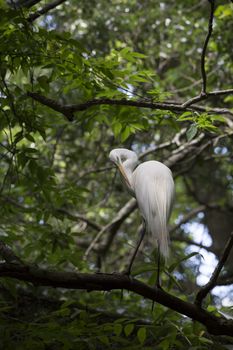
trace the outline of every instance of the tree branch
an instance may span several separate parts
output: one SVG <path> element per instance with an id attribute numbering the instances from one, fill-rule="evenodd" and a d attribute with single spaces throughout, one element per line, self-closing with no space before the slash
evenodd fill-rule
<path id="1" fill-rule="evenodd" d="M 199 213 L 205 210 L 206 208 L 205 204 L 200 206 L 195 208 L 190 211 L 184 215 L 183 216 L 181 220 L 176 224 L 173 225 L 169 227 L 169 233 L 171 233 L 175 231 L 183 224 L 184 224 Z"/>
<path id="2" fill-rule="evenodd" d="M 224 95 L 233 94 L 233 89 L 221 90 L 214 91 L 207 93 L 207 79 L 205 65 L 206 52 L 211 35 L 212 35 L 213 27 L 214 12 L 215 4 L 214 0 L 208 0 L 210 4 L 210 12 L 208 26 L 208 30 L 204 43 L 201 56 L 201 69 L 202 83 L 202 87 L 201 91 L 199 95 L 192 98 L 183 103 L 182 106 L 186 108 L 189 106 L 193 105 L 194 103 L 199 102 L 213 96 L 215 97 L 220 95 Z"/>
<path id="3" fill-rule="evenodd" d="M 67 209 L 62 208 L 56 209 L 55 207 L 54 212 L 56 216 L 56 214 L 60 215 L 65 216 L 71 220 L 76 222 L 81 221 L 85 222 L 88 226 L 92 227 L 93 229 L 98 231 L 101 230 L 101 226 L 89 219 L 85 216 L 81 214 L 77 213 L 73 214 L 66 210 Z M 28 212 L 30 213 L 34 211 L 36 209 L 32 206 L 27 206 L 27 207 L 19 203 L 8 196 L 0 196 L 0 201 L 8 203 L 13 206 L 20 209 L 24 212 Z"/>
<path id="4" fill-rule="evenodd" d="M 202 86 L 201 92 L 199 95 L 192 98 L 183 103 L 171 103 L 167 102 L 161 103 L 156 103 L 140 100 L 142 101 L 136 101 L 124 99 L 119 100 L 109 99 L 93 99 L 80 104 L 72 105 L 63 105 L 58 102 L 34 92 L 28 92 L 27 95 L 39 102 L 61 113 L 70 121 L 72 121 L 74 117 L 74 112 L 83 111 L 93 106 L 102 105 L 115 105 L 147 108 L 161 110 L 166 110 L 174 112 L 193 111 L 211 112 L 211 109 L 200 106 L 193 106 L 194 103 L 205 100 L 210 97 L 213 96 L 233 94 L 233 89 L 214 91 L 207 93 L 207 80 L 205 66 L 206 53 L 208 45 L 213 29 L 213 22 L 215 5 L 214 0 L 208 0 L 210 4 L 210 12 L 208 26 L 208 31 L 204 43 L 201 56 L 201 64 Z M 29 16 L 28 20 L 31 22 L 46 12 L 64 2 L 66 0 L 56 0 L 52 3 L 47 5 L 35 13 Z M 225 109 L 218 109 L 218 113 L 227 114 L 232 113 Z M 38 1 L 30 0 L 24 2 L 30 4 Z M 191 104 L 193 108 L 190 108 Z"/>
<path id="5" fill-rule="evenodd" d="M 15 3 L 16 7 L 21 7 L 30 8 L 37 4 L 38 3 L 42 1 L 43 0 L 19 0 Z"/>
<path id="6" fill-rule="evenodd" d="M 125 106 L 138 107 L 154 109 L 175 111 L 177 112 L 185 110 L 182 106 L 178 104 L 162 103 L 156 103 L 145 101 L 138 101 L 123 99 L 115 100 L 117 99 L 109 99 L 107 98 L 90 100 L 80 104 L 67 105 L 63 105 L 54 100 L 41 95 L 35 92 L 27 92 L 27 95 L 44 105 L 45 105 L 61 113 L 70 121 L 72 121 L 74 112 L 83 111 L 88 109 L 93 106 L 104 105 L 116 105 Z"/>
<path id="7" fill-rule="evenodd" d="M 201 96 L 204 95 L 205 97 L 206 93 L 206 87 L 207 81 L 206 77 L 205 64 L 205 60 L 206 52 L 210 37 L 211 37 L 212 33 L 213 26 L 214 10 L 214 0 L 208 0 L 210 4 L 210 15 L 209 19 L 208 32 L 203 46 L 201 58 L 201 67 L 202 81 L 202 85 Z"/>
<path id="8" fill-rule="evenodd" d="M 38 18 L 42 15 L 46 14 L 46 13 L 55 8 L 59 5 L 66 1 L 67 0 L 55 0 L 55 1 L 46 5 L 34 13 L 30 15 L 27 19 L 30 22 L 32 22 Z"/>
<path id="9" fill-rule="evenodd" d="M 128 201 L 124 207 L 122 207 L 115 217 L 111 222 L 104 226 L 96 236 L 87 249 L 85 253 L 84 258 L 87 258 L 88 255 L 97 243 L 101 237 L 105 232 L 109 231 L 109 234 L 104 244 L 98 249 L 99 253 L 100 253 L 104 254 L 108 249 L 111 244 L 116 233 L 124 220 L 137 208 L 137 203 L 136 201 L 133 197 L 132 199 Z"/>
<path id="10" fill-rule="evenodd" d="M 4 263 L 0 265 L 0 276 L 5 277 L 9 277 L 32 283 L 36 285 L 60 288 L 88 290 L 88 292 L 95 291 L 101 291 L 120 290 L 125 289 L 133 292 L 145 298 L 161 304 L 177 312 L 187 316 L 205 325 L 209 333 L 216 335 L 225 335 L 232 336 L 233 332 L 233 324 L 232 320 L 228 320 L 223 317 L 218 317 L 200 308 L 196 305 L 182 300 L 158 288 L 152 288 L 145 284 L 137 280 L 121 274 L 94 274 L 67 272 L 60 272 L 41 269 L 32 265 L 27 265 L 27 269 L 25 266 Z"/>
<path id="11" fill-rule="evenodd" d="M 192 98 L 188 100 L 184 103 L 181 105 L 185 108 L 192 105 L 197 102 L 199 102 L 206 99 L 210 97 L 214 97 L 224 95 L 232 95 L 233 93 L 233 89 L 228 89 L 226 90 L 220 90 L 209 92 L 210 93 L 205 92 L 205 94 L 201 93 L 201 94 Z M 194 108 L 198 108 L 199 107 L 191 106 Z"/>
<path id="12" fill-rule="evenodd" d="M 211 290 L 216 286 L 218 277 L 228 257 L 233 246 L 233 232 L 232 232 L 225 247 L 223 254 L 218 263 L 208 283 L 201 288 L 197 293 L 195 302 L 200 308 L 202 305 L 202 303 L 204 299 Z"/>
<path id="13" fill-rule="evenodd" d="M 73 214 L 62 208 L 58 209 L 55 209 L 55 213 L 56 212 L 64 216 L 65 216 L 71 220 L 76 222 L 80 220 L 84 222 L 89 226 L 93 228 L 95 230 L 100 230 L 101 228 L 101 226 L 87 218 L 87 217 L 81 214 Z"/>
<path id="14" fill-rule="evenodd" d="M 51 99 L 41 95 L 37 93 L 32 92 L 28 92 L 27 95 L 44 105 L 50 107 L 50 108 L 63 114 L 69 121 L 73 121 L 73 115 L 74 111 L 72 110 L 71 106 L 67 105 L 63 105 L 54 100 Z"/>
<path id="15" fill-rule="evenodd" d="M 196 106 L 188 107 L 192 104 L 198 101 L 208 98 L 209 96 L 213 96 L 220 95 L 221 91 L 209 93 L 205 96 L 198 96 L 182 104 L 165 102 L 163 103 L 157 103 L 145 101 L 139 101 L 123 99 L 118 100 L 105 98 L 101 99 L 94 99 L 78 104 L 64 105 L 52 99 L 46 97 L 35 92 L 27 92 L 27 95 L 42 104 L 50 108 L 63 114 L 69 121 L 73 121 L 74 117 L 74 113 L 80 111 L 84 111 L 94 106 L 109 105 L 127 106 L 132 107 L 145 108 L 155 110 L 165 110 L 170 111 L 176 113 L 187 111 L 199 111 L 201 110 L 210 113 L 212 112 L 211 108 L 207 108 L 200 106 Z M 218 109 L 218 113 L 227 114 L 231 112 L 224 109 Z M 224 90 L 224 94 L 233 94 L 233 88 L 228 90 Z M 217 112 L 214 110 L 212 111 L 215 113 Z"/>

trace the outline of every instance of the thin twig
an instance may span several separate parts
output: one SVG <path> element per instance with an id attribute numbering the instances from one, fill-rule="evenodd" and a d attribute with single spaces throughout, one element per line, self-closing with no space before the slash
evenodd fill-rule
<path id="1" fill-rule="evenodd" d="M 55 209 L 55 212 L 62 215 L 67 217 L 68 218 L 73 221 L 78 221 L 80 220 L 84 222 L 89 226 L 96 230 L 101 230 L 101 226 L 94 222 L 89 219 L 83 215 L 81 214 L 73 214 L 62 208 L 58 208 L 60 209 Z"/>
<path id="2" fill-rule="evenodd" d="M 82 221 L 95 230 L 100 231 L 102 227 L 96 223 L 89 219 L 83 215 L 78 213 L 73 214 L 65 209 L 61 208 L 57 209 L 54 209 L 54 214 L 57 215 L 61 215 L 66 217 L 70 220 L 75 222 Z M 21 204 L 17 202 L 8 196 L 1 196 L 0 199 L 0 204 L 2 200 L 7 203 L 16 207 L 20 209 L 24 212 L 28 212 L 30 213 L 34 211 L 36 207 L 32 206 L 24 206 Z"/>
<path id="3" fill-rule="evenodd" d="M 187 101 L 181 106 L 186 107 L 187 107 L 197 102 L 201 101 L 209 96 L 213 95 L 213 96 L 219 95 L 219 92 L 215 95 L 214 92 L 210 93 L 207 94 L 207 81 L 205 65 L 206 52 L 209 41 L 212 34 L 213 29 L 214 9 L 214 0 L 208 0 L 210 4 L 210 13 L 208 25 L 208 32 L 205 39 L 202 51 L 201 58 L 201 69 L 202 83 L 202 87 L 201 91 L 199 95 L 192 98 Z"/>
<path id="4" fill-rule="evenodd" d="M 200 308 L 202 305 L 202 303 L 204 299 L 211 290 L 216 286 L 219 275 L 228 257 L 233 246 L 233 232 L 232 232 L 227 242 L 223 253 L 208 283 L 201 288 L 197 293 L 195 302 Z"/>
<path id="5" fill-rule="evenodd" d="M 214 0 L 208 0 L 210 4 L 210 15 L 209 19 L 208 32 L 203 46 L 201 58 L 201 66 L 202 82 L 202 86 L 201 95 L 206 95 L 206 87 L 207 81 L 206 77 L 205 62 L 206 52 L 209 41 L 212 34 L 213 25 L 214 11 Z"/>
<path id="6" fill-rule="evenodd" d="M 183 216 L 181 220 L 176 224 L 173 225 L 169 227 L 169 233 L 171 233 L 175 231 L 182 225 L 189 221 L 190 219 L 194 217 L 199 213 L 205 210 L 206 208 L 205 204 L 200 206 L 195 208 L 190 211 L 184 215 Z"/>
<path id="7" fill-rule="evenodd" d="M 113 166 L 106 166 L 108 167 L 92 168 L 82 173 L 81 173 L 79 177 L 78 176 L 78 181 L 84 177 L 85 177 L 94 173 L 97 173 L 109 171 L 115 169 L 115 167 Z"/>
<path id="8" fill-rule="evenodd" d="M 184 103 L 181 105 L 185 108 L 186 108 L 192 105 L 197 102 L 199 102 L 203 100 L 205 100 L 210 97 L 214 97 L 224 95 L 232 95 L 233 93 L 233 89 L 228 89 L 224 90 L 220 90 L 209 92 L 210 93 L 205 92 L 205 94 L 201 94 L 192 98 L 188 100 Z M 192 106 L 193 108 L 196 106 Z"/>

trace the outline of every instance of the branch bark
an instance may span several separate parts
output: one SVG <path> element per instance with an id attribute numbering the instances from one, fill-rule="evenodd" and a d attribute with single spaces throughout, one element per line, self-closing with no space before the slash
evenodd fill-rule
<path id="1" fill-rule="evenodd" d="M 140 100 L 140 101 L 121 99 L 118 100 L 105 98 L 101 99 L 94 99 L 78 104 L 70 104 L 64 105 L 52 99 L 46 97 L 35 92 L 27 92 L 27 95 L 42 104 L 52 109 L 61 113 L 65 116 L 68 121 L 74 121 L 74 112 L 84 111 L 94 106 L 109 105 L 127 106 L 131 107 L 144 108 L 155 110 L 165 110 L 170 111 L 176 113 L 187 111 L 202 111 L 207 113 L 216 112 L 214 109 L 212 112 L 211 108 L 207 108 L 200 106 L 190 106 L 196 102 L 206 99 L 211 96 L 233 94 L 233 89 L 227 90 L 210 92 L 204 96 L 197 96 L 187 101 L 182 104 L 170 103 L 166 102 L 162 103 L 157 103 Z M 218 113 L 225 114 L 231 114 L 231 112 L 226 109 L 218 109 Z"/>
<path id="2" fill-rule="evenodd" d="M 196 305 L 182 300 L 160 289 L 154 289 L 143 283 L 135 279 L 119 274 L 92 274 L 68 272 L 60 272 L 41 269 L 32 265 L 24 266 L 5 263 L 0 264 L 0 276 L 13 278 L 32 283 L 37 286 L 48 286 L 58 288 L 65 288 L 70 289 L 85 290 L 89 292 L 94 291 L 101 291 L 120 290 L 125 289 L 133 292 L 145 298 L 161 304 L 177 312 L 187 316 L 205 325 L 209 333 L 216 335 L 225 335 L 232 336 L 233 332 L 233 321 L 225 319 L 224 317 L 218 317 L 200 308 Z"/>
<path id="3" fill-rule="evenodd" d="M 55 0 L 55 1 L 51 3 L 46 5 L 34 13 L 30 15 L 27 19 L 30 22 L 32 22 L 41 16 L 45 14 L 51 10 L 55 8 L 67 0 Z"/>
<path id="4" fill-rule="evenodd" d="M 206 87 L 207 81 L 206 77 L 205 62 L 206 52 L 209 41 L 212 34 L 213 27 L 214 9 L 214 0 L 208 0 L 210 4 L 210 15 L 209 19 L 208 32 L 203 46 L 201 58 L 201 67 L 202 81 L 202 85 L 201 96 L 204 95 L 205 97 L 206 93 Z"/>
<path id="5" fill-rule="evenodd" d="M 213 91 L 208 93 L 206 92 L 192 98 L 188 100 L 184 103 L 181 105 L 185 108 L 186 108 L 192 105 L 197 102 L 199 102 L 203 100 L 205 100 L 210 97 L 213 97 L 227 95 L 232 95 L 233 93 L 233 89 L 226 89 L 228 90 L 223 90 Z M 220 112 L 223 111 L 221 108 Z M 195 108 L 195 106 L 191 106 L 194 108 Z M 199 108 L 198 106 L 197 108 Z"/>
<path id="6" fill-rule="evenodd" d="M 17 6 L 15 7 L 21 7 L 30 8 L 37 4 L 41 2 L 43 0 L 18 0 L 15 5 Z"/>

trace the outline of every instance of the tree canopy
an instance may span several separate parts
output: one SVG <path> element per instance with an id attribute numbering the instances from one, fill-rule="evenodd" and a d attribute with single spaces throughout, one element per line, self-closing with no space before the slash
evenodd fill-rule
<path id="1" fill-rule="evenodd" d="M 35 0 L 0 0 L 0 157 L 1 161 L 0 174 L 0 296 L 0 349 L 159 349 L 229 349 L 233 347 L 232 293 L 233 289 L 233 166 L 232 157 L 233 135 L 233 101 L 232 24 L 233 6 L 231 1 L 206 0 L 197 2 L 186 0 L 175 1 L 99 0 L 86 1 L 64 0 L 45 1 Z M 140 161 L 156 159 L 164 163 L 172 170 L 176 188 L 176 197 L 169 227 L 171 252 L 168 262 L 162 262 L 162 290 L 154 287 L 157 274 L 157 249 L 148 236 L 144 241 L 138 253 L 130 278 L 122 273 L 137 242 L 141 224 L 141 218 L 136 201 L 127 192 L 116 169 L 108 159 L 109 151 L 119 147 L 131 149 L 138 154 Z"/>

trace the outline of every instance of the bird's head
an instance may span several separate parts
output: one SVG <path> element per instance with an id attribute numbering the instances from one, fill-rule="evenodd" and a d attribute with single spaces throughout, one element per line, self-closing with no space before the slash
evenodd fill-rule
<path id="1" fill-rule="evenodd" d="M 125 170 L 126 166 L 132 163 L 132 167 L 131 172 L 136 165 L 137 165 L 138 161 L 137 154 L 132 151 L 126 149 L 120 148 L 119 149 L 115 149 L 110 152 L 109 157 L 109 158 L 118 168 L 126 182 L 129 187 L 131 187 Z"/>

